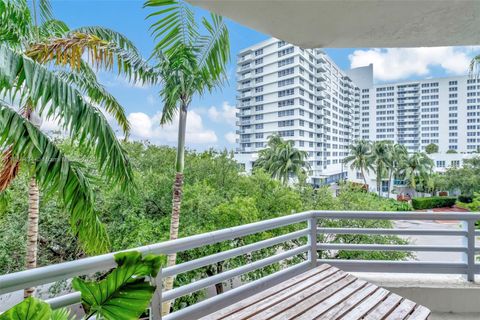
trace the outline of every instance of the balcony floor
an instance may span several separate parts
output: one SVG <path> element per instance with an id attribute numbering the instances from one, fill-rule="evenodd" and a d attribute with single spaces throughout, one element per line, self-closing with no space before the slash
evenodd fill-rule
<path id="1" fill-rule="evenodd" d="M 450 313 L 439 313 L 433 312 L 430 317 L 429 319 L 434 320 L 474 320 L 479 319 L 479 314 L 477 313 L 464 313 L 460 314 Z"/>

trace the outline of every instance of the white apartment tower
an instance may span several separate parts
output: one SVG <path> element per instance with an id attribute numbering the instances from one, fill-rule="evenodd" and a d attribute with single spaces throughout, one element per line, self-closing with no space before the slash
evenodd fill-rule
<path id="1" fill-rule="evenodd" d="M 297 148 L 308 152 L 312 173 L 311 182 L 317 185 L 335 181 L 346 174 L 341 161 L 348 153 L 348 147 L 354 138 L 354 127 L 359 125 L 354 120 L 354 112 L 360 108 L 360 89 L 356 87 L 348 75 L 338 68 L 333 61 L 320 50 L 303 49 L 272 38 L 239 52 L 237 74 L 238 139 L 237 159 L 245 164 L 248 169 L 256 159 L 258 151 L 265 148 L 268 136 L 278 134 L 287 140 L 292 140 Z"/>
<path id="2" fill-rule="evenodd" d="M 311 182 L 316 185 L 334 182 L 347 174 L 341 160 L 349 153 L 348 147 L 356 138 L 374 141 L 387 140 L 403 144 L 412 152 L 423 150 L 430 142 L 439 145 L 440 151 L 454 150 L 460 153 L 476 152 L 480 147 L 480 80 L 465 76 L 440 78 L 389 84 L 373 85 L 373 65 L 343 71 L 320 49 L 303 49 L 273 38 L 242 50 L 238 55 L 237 80 L 237 123 L 238 145 L 236 157 L 249 170 L 257 158 L 259 150 L 265 148 L 268 136 L 278 134 L 287 140 L 292 140 L 297 148 L 308 152 L 311 169 Z"/>
<path id="3" fill-rule="evenodd" d="M 361 89 L 361 105 L 358 137 L 374 141 L 379 140 L 389 140 L 403 144 L 411 151 L 423 151 L 429 143 L 438 144 L 441 154 L 453 149 L 459 153 L 467 153 L 476 152 L 480 146 L 480 79 L 473 78 L 466 76 L 449 77 L 380 85 Z"/>

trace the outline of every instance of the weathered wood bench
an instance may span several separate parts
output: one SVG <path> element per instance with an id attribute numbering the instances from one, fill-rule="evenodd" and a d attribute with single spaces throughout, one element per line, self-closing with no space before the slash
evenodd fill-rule
<path id="1" fill-rule="evenodd" d="M 257 320 L 264 319 L 297 319 L 310 320 L 314 319 L 329 320 L 337 319 L 350 320 L 364 319 L 373 320 L 401 320 L 405 319 L 412 320 L 421 320 L 428 319 L 431 310 L 375 285 L 359 279 L 343 271 L 329 265 L 322 265 L 218 311 L 203 318 L 203 320 L 224 319 L 236 320 L 247 319 Z"/>

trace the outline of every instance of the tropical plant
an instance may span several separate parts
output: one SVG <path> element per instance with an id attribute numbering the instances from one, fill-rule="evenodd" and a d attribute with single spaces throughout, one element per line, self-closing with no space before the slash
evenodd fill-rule
<path id="1" fill-rule="evenodd" d="M 258 170 L 252 175 L 244 175 L 230 153 L 210 150 L 201 152 L 185 151 L 185 186 L 182 205 L 182 226 L 179 237 L 185 237 L 277 217 L 308 210 L 349 210 L 390 211 L 410 209 L 393 200 L 385 199 L 347 183 L 341 185 L 339 195 L 335 197 L 328 186 L 315 188 L 306 182 L 301 189 L 294 186 L 285 186 L 262 170 Z M 172 179 L 175 169 L 172 165 L 176 155 L 176 148 L 137 142 L 128 142 L 123 144 L 129 155 L 135 179 L 136 191 L 127 197 L 121 189 L 113 188 L 104 181 L 100 181 L 96 190 L 96 207 L 109 235 L 112 251 L 119 251 L 169 240 Z M 15 272 L 23 269 L 24 249 L 21 245 L 25 238 L 26 220 L 26 190 L 27 172 L 23 171 L 4 195 L 6 199 L 5 207 L 0 209 L 0 274 Z M 42 217 L 40 224 L 42 235 L 39 245 L 39 264 L 48 265 L 77 259 L 83 253 L 76 248 L 77 239 L 67 232 L 69 227 L 64 224 L 68 214 L 61 210 L 61 201 L 56 197 L 50 197 L 41 202 Z M 288 249 L 281 244 L 270 248 L 223 261 L 179 275 L 175 280 L 175 286 L 180 286 L 271 256 L 272 252 Z M 285 234 L 284 229 L 278 229 L 179 253 L 177 263 L 190 261 L 233 248 Z M 331 235 L 339 243 L 370 243 L 401 244 L 401 239 L 394 236 L 381 236 Z M 391 221 L 345 219 L 327 222 L 333 227 L 380 228 L 392 228 Z M 342 250 L 342 256 L 351 259 L 373 259 L 396 260 L 406 257 L 398 252 L 382 252 Z M 68 141 L 58 141 L 58 146 L 67 154 L 69 159 L 81 159 L 87 170 L 95 173 L 95 162 L 93 157 L 83 157 L 81 151 Z M 205 289 L 174 300 L 174 310 L 179 310 L 199 301 L 206 295 Z M 269 274 L 286 266 L 283 261 L 247 274 L 242 280 L 247 282 Z M 228 282 L 216 283 L 217 292 L 227 291 L 232 283 Z M 299 239 L 294 245 L 304 245 Z M 337 252 L 331 252 L 331 257 L 335 257 Z"/>
<path id="2" fill-rule="evenodd" d="M 127 320 L 138 319 L 146 310 L 156 289 L 155 285 L 151 284 L 157 275 L 161 265 L 161 256 L 149 255 L 142 257 L 142 253 L 135 251 L 116 253 L 115 260 L 117 267 L 112 270 L 101 280 L 93 280 L 89 281 L 76 277 L 72 283 L 74 289 L 80 292 L 82 304 L 86 314 L 85 319 L 93 317 L 109 320 Z M 22 302 L 0 315 L 0 320 L 69 320 L 70 312 L 65 309 L 60 309 L 52 311 L 49 304 L 33 297 L 29 297 Z"/>
<path id="3" fill-rule="evenodd" d="M 279 180 L 286 186 L 292 176 L 298 179 L 305 176 L 305 172 L 309 169 L 309 165 L 307 161 L 308 153 L 295 148 L 292 141 L 285 141 L 280 137 L 276 135 L 271 135 L 268 140 L 266 149 L 261 150 L 259 153 L 259 158 L 255 164 L 255 168 L 261 168 L 270 174 L 272 178 Z"/>
<path id="4" fill-rule="evenodd" d="M 147 0 L 144 6 L 157 10 L 147 16 L 156 20 L 151 26 L 152 33 L 157 42 L 154 49 L 153 55 L 158 61 L 159 74 L 162 84 L 160 95 L 164 104 L 161 119 L 161 124 L 171 123 L 178 113 L 178 133 L 175 182 L 173 192 L 170 238 L 175 240 L 178 236 L 179 222 L 184 176 L 184 164 L 185 140 L 188 109 L 193 97 L 204 93 L 220 86 L 226 78 L 226 65 L 230 57 L 230 49 L 228 29 L 222 18 L 212 13 L 209 19 L 203 17 L 201 29 L 196 22 L 194 13 L 190 6 L 181 0 Z M 165 281 L 165 290 L 173 289 L 173 277 L 167 277 Z M 167 266 L 173 266 L 176 262 L 176 253 L 168 255 Z M 168 314 L 170 307 L 170 303 L 165 303 L 163 310 Z M 205 34 L 200 33 L 205 30 Z"/>
<path id="5" fill-rule="evenodd" d="M 432 170 L 434 165 L 433 160 L 430 159 L 425 153 L 421 152 L 415 152 L 406 159 L 404 171 L 403 172 L 411 187 L 415 189 L 417 185 L 417 180 L 420 178 L 424 178 L 428 175 L 432 173 Z"/>
<path id="6" fill-rule="evenodd" d="M 31 10 L 26 0 L 0 0 L 0 92 L 4 98 L 0 100 L 0 148 L 3 152 L 0 167 L 0 192 L 5 190 L 17 175 L 21 166 L 30 173 L 29 186 L 29 206 L 26 268 L 35 268 L 37 251 L 40 189 L 45 195 L 58 194 L 70 216 L 70 223 L 72 230 L 88 253 L 100 253 L 108 250 L 107 234 L 94 209 L 94 199 L 89 177 L 82 169 L 80 163 L 70 161 L 48 136 L 39 129 L 42 119 L 53 120 L 83 149 L 93 154 L 98 161 L 98 171 L 114 185 L 119 185 L 125 188 L 132 182 L 132 174 L 128 159 L 114 132 L 99 107 L 114 117 L 127 136 L 129 125 L 123 109 L 116 99 L 99 84 L 92 67 L 110 69 L 114 68 L 132 81 L 155 81 L 155 72 L 141 58 L 137 50 L 129 40 L 117 32 L 101 27 L 86 27 L 70 30 L 62 21 L 54 20 L 48 0 L 33 1 Z M 27 288 L 25 295 L 30 295 L 32 290 Z"/>
<path id="7" fill-rule="evenodd" d="M 438 145 L 434 144 L 435 143 L 432 143 L 428 144 L 425 148 L 425 152 L 428 154 L 438 153 L 439 149 Z"/>
<path id="8" fill-rule="evenodd" d="M 370 161 L 371 143 L 366 140 L 358 140 L 353 144 L 349 146 L 350 150 L 350 155 L 343 159 L 346 164 L 350 164 L 350 168 L 353 170 L 357 170 L 361 171 L 364 182 L 367 186 L 366 173 L 371 169 L 373 169 Z"/>
<path id="9" fill-rule="evenodd" d="M 405 146 L 400 144 L 389 144 L 387 145 L 389 149 L 388 154 L 387 164 L 388 180 L 388 187 L 387 196 L 389 199 L 390 195 L 392 186 L 393 178 L 400 175 L 404 167 L 406 160 L 408 157 L 408 152 Z"/>
<path id="10" fill-rule="evenodd" d="M 372 145 L 370 154 L 367 161 L 371 164 L 376 175 L 376 179 L 378 195 L 381 197 L 382 191 L 382 183 L 383 179 L 387 174 L 389 164 L 391 144 L 391 142 L 387 141 L 375 141 Z"/>
<path id="11" fill-rule="evenodd" d="M 10 309 L 0 315 L 0 320 L 66 320 L 73 319 L 73 317 L 70 317 L 70 312 L 65 309 L 52 310 L 49 304 L 41 300 L 37 299 L 33 297 L 28 297 L 20 303 L 16 305 Z"/>
<path id="12" fill-rule="evenodd" d="M 72 285 L 75 290 L 80 291 L 81 295 L 81 301 L 86 314 L 87 319 L 93 316 L 108 320 L 119 320 L 138 319 L 147 308 L 154 294 L 156 287 L 147 281 L 147 278 L 153 281 L 157 275 L 161 265 L 161 257 L 153 255 L 147 255 L 143 258 L 141 253 L 136 251 L 117 253 L 115 256 L 115 261 L 117 265 L 103 280 L 97 281 L 89 281 L 78 278 L 74 278 Z"/>

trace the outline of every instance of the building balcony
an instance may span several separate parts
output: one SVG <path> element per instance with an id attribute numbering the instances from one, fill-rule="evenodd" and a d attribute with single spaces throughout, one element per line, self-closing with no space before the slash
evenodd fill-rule
<path id="1" fill-rule="evenodd" d="M 214 244 L 289 226 L 288 230 L 278 236 L 244 245 L 237 241 L 230 249 L 162 269 L 158 276 L 157 283 L 161 283 L 162 279 L 198 269 L 229 259 L 281 244 L 288 244 L 289 250 L 274 250 L 271 256 L 242 265 L 212 276 L 196 280 L 167 291 L 159 289 L 152 302 L 151 319 L 158 320 L 162 302 L 168 301 L 235 279 L 238 285 L 224 293 L 206 299 L 170 314 L 162 319 L 198 319 L 236 302 L 325 263 L 352 273 L 358 277 L 383 286 L 391 291 L 425 306 L 434 312 L 431 319 L 479 319 L 480 307 L 478 300 L 480 286 L 474 282 L 480 271 L 480 264 L 476 263 L 475 253 L 480 250 L 475 241 L 480 232 L 475 229 L 475 224 L 480 217 L 477 213 L 387 212 L 363 212 L 309 211 L 254 223 L 132 249 L 147 254 L 165 255 L 171 253 L 179 253 L 193 249 L 199 249 Z M 38 286 L 107 270 L 115 266 L 114 254 L 112 253 L 0 276 L 0 295 L 7 294 L 33 286 Z M 325 259 L 327 252 L 346 251 L 399 251 L 435 253 L 436 260 L 428 261 L 407 260 L 401 261 Z M 435 245 L 404 244 L 400 245 L 383 244 L 333 243 L 328 241 L 334 234 L 367 235 L 387 235 L 433 237 Z M 323 222 L 334 219 L 389 220 L 399 227 L 384 229 L 329 227 Z M 248 283 L 243 283 L 240 276 L 279 262 L 280 270 Z M 80 294 L 69 293 L 46 300 L 54 309 L 80 303 Z M 431 228 L 415 228 L 415 221 L 438 220 L 456 222 L 455 227 Z M 456 253 L 461 258 L 454 260 L 441 253 Z M 448 313 L 451 318 L 436 318 L 437 313 Z"/>
<path id="2" fill-rule="evenodd" d="M 249 61 L 253 59 L 253 54 L 250 53 L 242 56 L 241 55 L 238 59 L 238 63 L 239 61 L 240 63 Z"/>

